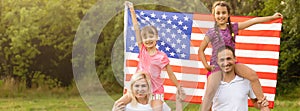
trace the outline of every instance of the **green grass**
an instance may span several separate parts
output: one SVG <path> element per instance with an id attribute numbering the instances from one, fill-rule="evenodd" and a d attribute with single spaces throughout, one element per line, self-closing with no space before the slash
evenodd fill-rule
<path id="1" fill-rule="evenodd" d="M 76 96 L 64 97 L 55 95 L 51 96 L 35 96 L 31 95 L 32 97 L 27 96 L 27 97 L 0 98 L 0 111 L 68 111 L 88 111 L 90 110 L 80 96 Z M 275 107 L 270 111 L 299 111 L 300 105 L 300 99 L 286 100 L 283 99 L 285 98 L 279 98 L 281 99 L 275 101 Z M 199 111 L 199 110 L 201 106 L 198 104 L 184 104 L 184 111 Z M 102 108 L 98 111 L 110 111 L 111 109 L 111 104 L 113 103 L 106 103 L 110 101 L 105 102 L 102 102 L 98 104 L 95 104 Z M 175 106 L 173 101 L 166 101 L 170 107 L 174 110 L 175 110 Z M 249 111 L 258 111 L 257 109 L 253 108 L 249 108 Z M 113 95 L 115 96 L 111 98 L 114 98 L 119 97 L 119 95 Z M 102 101 L 106 101 L 105 99 Z"/>
<path id="2" fill-rule="evenodd" d="M 37 89 L 33 90 L 24 90 L 20 92 L 16 91 L 11 93 L 9 90 L 3 91 L 5 90 L 0 90 L 0 111 L 88 111 L 90 110 L 88 106 L 81 97 L 75 89 L 68 90 L 60 88 L 52 90 Z M 270 111 L 299 111 L 300 105 L 300 98 L 299 96 L 300 88 L 296 90 L 295 89 L 295 93 L 283 96 L 276 96 L 275 107 Z M 103 95 L 97 98 L 93 97 L 87 97 L 95 102 L 86 102 L 92 107 L 98 111 L 111 111 L 111 108 L 114 101 L 115 100 L 121 97 L 121 94 L 116 94 L 109 96 L 105 96 Z M 202 105 L 196 104 L 192 104 L 184 103 L 184 111 L 199 111 Z M 169 106 L 175 111 L 175 101 L 166 101 Z M 254 108 L 249 108 L 249 111 L 260 111 Z"/>
<path id="3" fill-rule="evenodd" d="M 86 105 L 81 98 L 81 97 L 77 96 L 79 97 L 62 98 L 50 97 L 43 97 L 23 98 L 19 98 L 21 97 L 13 98 L 0 98 L 0 110 L 3 111 L 64 111 L 68 110 L 73 111 L 89 111 L 88 107 Z"/>

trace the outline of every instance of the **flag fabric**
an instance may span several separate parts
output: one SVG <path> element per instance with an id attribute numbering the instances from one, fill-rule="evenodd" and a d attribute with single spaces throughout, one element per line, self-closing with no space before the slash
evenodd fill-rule
<path id="1" fill-rule="evenodd" d="M 207 71 L 200 60 L 198 60 L 198 49 L 202 41 L 207 30 L 214 26 L 214 21 L 211 15 L 192 13 L 168 12 L 149 10 L 135 10 L 138 22 L 140 27 L 151 25 L 156 27 L 159 33 L 159 38 L 156 48 L 168 55 L 174 73 L 178 80 L 182 85 L 187 95 L 184 101 L 192 103 L 201 103 L 205 90 L 206 77 Z M 236 54 L 238 62 L 245 64 L 256 71 L 258 75 L 265 95 L 270 103 L 270 108 L 274 108 L 274 102 L 276 90 L 277 76 L 280 42 L 280 36 L 282 21 L 282 19 L 277 19 L 272 21 L 254 25 L 243 30 L 240 30 L 236 38 Z M 124 22 L 124 81 L 124 88 L 125 90 L 129 88 L 129 82 L 132 75 L 137 69 L 139 49 L 135 39 L 135 34 L 131 18 L 129 9 L 125 7 Z M 164 81 L 165 100 L 175 100 L 176 88 L 169 78 L 166 71 L 162 71 L 161 77 Z M 248 20 L 254 17 L 235 16 L 231 16 L 231 22 L 240 22 Z M 211 44 L 205 51 L 207 60 L 209 62 L 212 51 Z M 249 106 L 254 106 L 250 102 Z"/>

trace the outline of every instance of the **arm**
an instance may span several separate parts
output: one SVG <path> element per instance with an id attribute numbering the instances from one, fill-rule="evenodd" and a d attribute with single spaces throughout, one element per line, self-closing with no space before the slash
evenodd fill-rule
<path id="1" fill-rule="evenodd" d="M 131 2 L 125 1 L 125 5 L 127 5 L 129 7 L 131 15 L 132 21 L 136 35 L 136 40 L 138 44 L 139 49 L 140 51 L 142 46 L 142 42 L 141 38 L 139 25 L 137 20 L 135 11 L 134 10 L 133 4 Z"/>
<path id="2" fill-rule="evenodd" d="M 177 79 L 172 70 L 171 66 L 168 64 L 167 63 L 166 68 L 167 72 L 169 77 L 174 84 L 175 84 L 177 88 L 180 87 L 178 83 Z"/>
<path id="3" fill-rule="evenodd" d="M 243 22 L 238 23 L 238 29 L 241 30 L 245 29 L 246 28 L 255 24 L 265 22 L 279 18 L 280 18 L 284 17 L 279 13 L 275 13 L 273 16 L 259 17 L 254 18 Z"/>
<path id="4" fill-rule="evenodd" d="M 127 105 L 130 101 L 131 103 L 131 98 L 127 92 L 125 95 L 124 95 L 116 101 L 115 102 L 114 107 L 117 107 L 122 105 L 120 104 L 124 105 Z"/>
<path id="5" fill-rule="evenodd" d="M 199 58 L 206 69 L 209 71 L 213 70 L 213 67 L 209 66 L 205 57 L 205 53 L 204 52 L 207 46 L 210 41 L 209 37 L 207 36 L 205 36 L 203 41 L 202 41 L 200 46 L 199 47 L 198 53 L 199 57 Z"/>

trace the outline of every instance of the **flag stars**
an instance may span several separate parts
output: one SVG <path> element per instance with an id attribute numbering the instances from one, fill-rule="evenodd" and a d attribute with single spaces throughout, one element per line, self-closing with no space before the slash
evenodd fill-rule
<path id="1" fill-rule="evenodd" d="M 167 42 L 171 42 L 171 39 L 169 37 L 165 40 L 167 40 Z"/>
<path id="2" fill-rule="evenodd" d="M 182 33 L 182 30 L 178 29 L 177 32 L 177 33 L 181 34 L 179 33 Z"/>
<path id="3" fill-rule="evenodd" d="M 162 16 L 162 19 L 166 19 L 167 17 L 164 13 Z"/>
<path id="4" fill-rule="evenodd" d="M 166 36 L 165 32 L 162 32 L 161 34 L 164 38 Z"/>
<path id="5" fill-rule="evenodd" d="M 166 27 L 166 24 L 162 23 L 161 26 L 162 27 Z"/>
<path id="6" fill-rule="evenodd" d="M 178 25 L 182 25 L 184 23 L 181 21 L 182 20 L 178 21 Z"/>
<path id="7" fill-rule="evenodd" d="M 171 47 L 175 48 L 177 46 L 175 45 L 177 44 L 173 43 L 172 42 Z"/>
<path id="8" fill-rule="evenodd" d="M 188 35 L 184 34 L 183 33 L 182 38 L 186 39 L 188 37 L 186 36 Z"/>
<path id="9" fill-rule="evenodd" d="M 146 21 L 150 21 L 150 18 L 147 16 L 145 17 Z"/>
<path id="10" fill-rule="evenodd" d="M 167 27 L 166 32 L 170 33 L 171 31 L 172 30 L 168 28 Z"/>
<path id="11" fill-rule="evenodd" d="M 174 24 L 173 23 L 172 28 L 176 29 L 178 27 Z"/>
<path id="12" fill-rule="evenodd" d="M 145 14 L 142 10 L 140 13 L 141 16 L 145 15 Z"/>
<path id="13" fill-rule="evenodd" d="M 176 34 L 172 33 L 171 36 L 173 38 L 177 37 L 176 36 Z"/>
<path id="14" fill-rule="evenodd" d="M 159 49 L 159 45 L 156 45 L 156 48 Z"/>
<path id="15" fill-rule="evenodd" d="M 164 40 L 163 42 L 162 40 L 161 45 L 164 46 L 165 44 Z"/>
<path id="16" fill-rule="evenodd" d="M 132 46 L 130 46 L 129 49 L 131 51 L 133 51 L 134 47 Z"/>
<path id="17" fill-rule="evenodd" d="M 141 23 L 146 24 L 146 20 L 142 19 L 141 18 Z"/>
<path id="18" fill-rule="evenodd" d="M 170 48 L 168 47 L 165 48 L 166 51 L 170 51 Z"/>
<path id="19" fill-rule="evenodd" d="M 185 21 L 188 21 L 189 19 L 186 15 L 184 18 Z"/>
<path id="20" fill-rule="evenodd" d="M 153 27 L 155 24 L 152 20 L 150 23 Z"/>
<path id="21" fill-rule="evenodd" d="M 175 41 L 179 44 L 182 42 L 180 41 L 182 40 L 178 39 Z"/>
<path id="22" fill-rule="evenodd" d="M 170 19 L 166 22 L 169 24 L 172 24 L 172 21 Z"/>
<path id="23" fill-rule="evenodd" d="M 174 56 L 173 57 L 176 55 L 174 54 L 176 53 L 172 52 L 171 51 L 170 56 Z"/>
<path id="24" fill-rule="evenodd" d="M 173 20 L 177 20 L 179 18 L 177 17 L 179 16 L 175 15 L 171 17 L 173 17 Z"/>
<path id="25" fill-rule="evenodd" d="M 186 56 L 183 52 L 181 55 L 182 58 L 186 58 Z"/>
<path id="26" fill-rule="evenodd" d="M 136 37 L 132 36 L 130 38 L 131 41 L 134 41 L 134 38 Z"/>
<path id="27" fill-rule="evenodd" d="M 156 16 L 156 14 L 152 13 L 150 14 L 152 18 L 155 18 Z"/>
<path id="28" fill-rule="evenodd" d="M 185 46 L 187 45 L 183 44 L 181 45 L 182 49 L 185 49 L 187 47 Z"/>
<path id="29" fill-rule="evenodd" d="M 189 29 L 188 28 L 186 25 L 182 28 L 185 30 Z"/>
<path id="30" fill-rule="evenodd" d="M 176 50 L 177 53 L 180 53 L 181 51 L 180 47 L 179 49 L 178 47 Z"/>
<path id="31" fill-rule="evenodd" d="M 159 27 L 157 27 L 157 31 L 160 31 L 162 29 Z M 154 22 L 154 24 L 155 24 L 155 23 Z"/>
<path id="32" fill-rule="evenodd" d="M 160 23 L 161 21 L 159 18 L 155 20 L 157 21 L 156 22 Z"/>

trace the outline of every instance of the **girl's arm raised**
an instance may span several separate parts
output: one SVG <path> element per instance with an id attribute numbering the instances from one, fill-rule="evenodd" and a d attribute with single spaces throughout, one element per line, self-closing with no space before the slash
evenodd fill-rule
<path id="1" fill-rule="evenodd" d="M 238 29 L 241 30 L 245 29 L 246 28 L 255 24 L 265 22 L 279 18 L 282 18 L 283 17 L 282 14 L 278 13 L 276 13 L 272 16 L 261 17 L 257 17 L 243 22 L 240 22 L 238 25 Z"/>
<path id="2" fill-rule="evenodd" d="M 177 86 L 175 87 L 179 87 L 179 86 L 176 76 L 175 76 L 173 71 L 170 65 L 168 64 L 167 63 L 166 68 L 169 78 L 170 80 L 171 78 L 171 81 Z"/>
<path id="3" fill-rule="evenodd" d="M 204 66 L 208 71 L 212 71 L 213 70 L 213 66 L 208 65 L 207 61 L 205 57 L 205 53 L 204 52 L 207 46 L 210 41 L 208 36 L 205 36 L 203 41 L 202 41 L 200 46 L 199 47 L 198 53 L 199 57 L 199 58 L 202 62 Z"/>
<path id="4" fill-rule="evenodd" d="M 141 35 L 139 26 L 136 16 L 136 12 L 135 14 L 134 8 L 132 3 L 128 1 L 125 1 L 125 5 L 127 5 L 129 7 L 131 15 L 132 21 L 136 35 L 136 40 L 138 44 L 138 45 L 140 51 L 142 46 L 142 41 L 141 37 L 140 33 Z"/>

